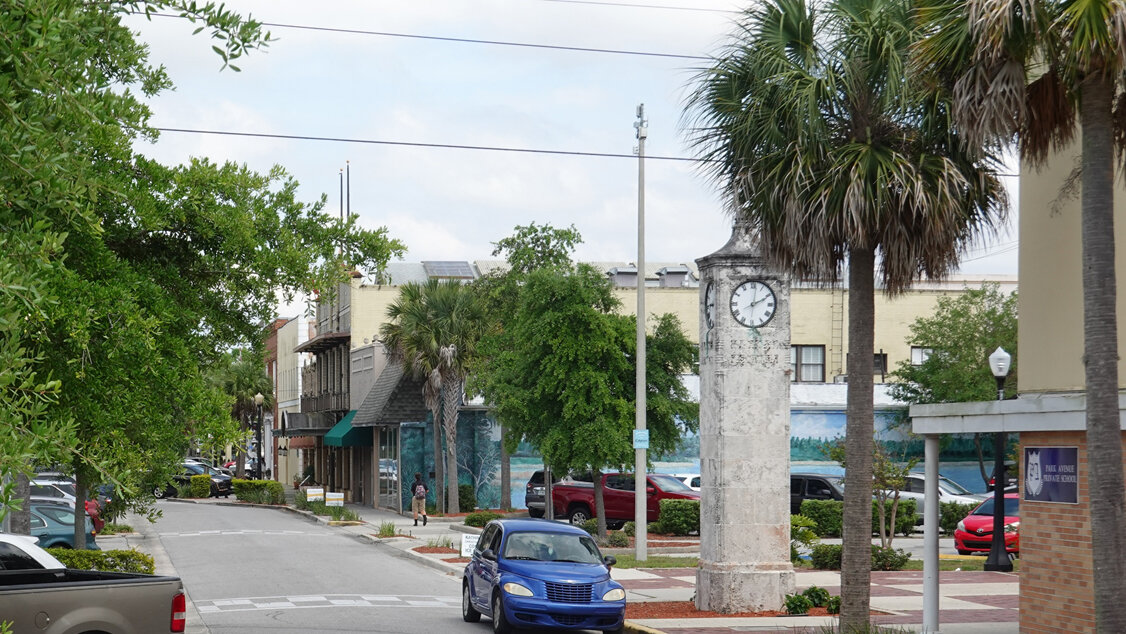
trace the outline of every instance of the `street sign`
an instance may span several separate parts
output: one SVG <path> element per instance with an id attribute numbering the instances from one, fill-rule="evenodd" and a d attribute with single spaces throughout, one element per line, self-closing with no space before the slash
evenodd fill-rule
<path id="1" fill-rule="evenodd" d="M 649 449 L 649 429 L 641 430 L 634 429 L 633 434 L 633 449 Z"/>
<path id="2" fill-rule="evenodd" d="M 317 501 L 325 501 L 325 493 L 323 488 L 306 488 L 306 500 L 310 502 Z"/>
<path id="3" fill-rule="evenodd" d="M 343 492 L 329 492 L 325 494 L 326 506 L 335 506 L 342 507 L 344 502 L 343 496 Z"/>
<path id="4" fill-rule="evenodd" d="M 475 534 L 462 534 L 462 538 L 460 552 L 461 557 L 471 557 L 474 549 L 479 539 L 479 535 Z"/>

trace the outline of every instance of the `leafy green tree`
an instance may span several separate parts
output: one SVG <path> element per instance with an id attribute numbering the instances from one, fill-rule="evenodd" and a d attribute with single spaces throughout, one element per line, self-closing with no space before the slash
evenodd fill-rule
<path id="1" fill-rule="evenodd" d="M 269 40 L 257 24 L 216 5 L 191 2 L 91 2 L 32 0 L 7 6 L 0 14 L 0 80 L 6 88 L 0 116 L 0 192 L 0 224 L 31 248 L 0 251 L 0 271 L 38 268 L 36 282 L 12 289 L 29 300 L 0 301 L 0 321 L 24 320 L 19 330 L 7 331 L 11 366 L 24 386 L 37 385 L 36 396 L 12 409 L 4 424 L 58 438 L 66 444 L 24 442 L 35 463 L 65 464 L 76 474 L 79 514 L 88 489 L 105 481 L 117 485 L 116 497 L 144 511 L 151 483 L 165 481 L 189 444 L 186 426 L 230 421 L 229 406 L 203 373 L 225 349 L 254 342 L 273 315 L 278 290 L 289 297 L 299 291 L 330 287 L 352 268 L 379 268 L 403 247 L 380 230 L 364 231 L 322 212 L 324 200 L 309 205 L 296 200 L 296 184 L 280 167 L 263 176 L 233 164 L 218 166 L 203 160 L 168 168 L 133 152 L 133 142 L 156 133 L 147 126 L 150 111 L 142 100 L 171 85 L 162 67 L 150 64 L 147 49 L 121 21 L 124 14 L 168 8 L 204 23 L 219 44 L 216 48 L 226 64 Z"/>
<path id="2" fill-rule="evenodd" d="M 458 281 L 431 279 L 421 284 L 409 283 L 400 288 L 400 297 L 387 308 L 387 321 L 380 326 L 381 339 L 391 353 L 403 361 L 416 376 L 426 378 L 423 389 L 424 398 L 433 413 L 434 425 L 436 475 L 441 483 L 443 473 L 440 435 L 437 431 L 442 428 L 446 446 L 446 509 L 451 513 L 459 513 L 457 458 L 457 415 L 465 391 L 469 365 L 476 352 L 478 342 L 485 327 L 483 306 L 472 288 Z"/>
<path id="3" fill-rule="evenodd" d="M 837 282 L 848 264 L 849 336 L 846 450 L 851 468 L 846 473 L 841 626 L 853 630 L 867 624 L 869 615 L 873 418 L 874 282 L 878 276 L 885 294 L 896 295 L 921 276 L 940 279 L 955 267 L 959 255 L 980 230 L 992 228 L 1005 204 L 1004 188 L 994 173 L 995 157 L 966 149 L 949 121 L 950 99 L 942 92 L 915 82 L 907 74 L 910 47 L 918 38 L 908 0 L 842 0 L 814 4 L 799 0 L 770 0 L 748 10 L 735 41 L 699 77 L 688 103 L 689 131 L 698 154 L 739 222 L 747 222 L 766 260 L 798 279 Z"/>
<path id="4" fill-rule="evenodd" d="M 1014 393 L 1017 382 L 1017 293 L 1003 294 L 997 284 L 988 284 L 979 289 L 969 289 L 954 297 L 939 297 L 933 316 L 919 317 L 910 327 L 909 345 L 930 351 L 921 364 L 916 366 L 909 360 L 902 361 L 890 376 L 889 394 L 903 403 L 940 403 L 986 401 L 996 399 L 996 384 L 988 363 L 988 357 L 999 346 L 1012 354 L 1012 364 L 1006 383 L 1008 392 Z M 983 482 L 988 483 L 980 434 L 974 434 L 974 444 Z M 951 440 L 944 434 L 943 444 Z"/>
<path id="5" fill-rule="evenodd" d="M 1121 555 L 1126 549 L 1126 488 L 1121 443 L 1116 302 L 1114 207 L 1115 166 L 1126 146 L 1126 120 L 1121 92 L 1125 86 L 1126 49 L 1123 45 L 1126 5 L 1112 0 L 1026 2 L 1021 0 L 952 2 L 921 0 L 918 15 L 929 35 L 920 45 L 919 65 L 937 80 L 949 84 L 955 95 L 953 118 L 972 141 L 984 144 L 1017 139 L 1022 159 L 1035 167 L 1044 167 L 1057 150 L 1078 141 L 1081 148 L 1081 224 L 1087 438 L 1091 481 L 1091 525 L 1096 627 L 1100 631 L 1126 631 L 1126 560 Z"/>
<path id="6" fill-rule="evenodd" d="M 206 436 L 196 433 L 193 438 L 213 451 L 229 444 L 235 445 L 236 477 L 243 478 L 245 473 L 246 455 L 242 449 L 251 435 L 252 427 L 257 424 L 258 407 L 254 397 L 259 393 L 264 396 L 263 407 L 268 408 L 273 401 L 272 382 L 265 370 L 264 360 L 260 352 L 239 349 L 226 354 L 212 371 L 211 380 L 227 398 L 230 405 L 229 420 L 237 422 L 237 426 L 233 431 L 230 425 L 219 427 L 212 426 L 207 429 Z"/>
<path id="7" fill-rule="evenodd" d="M 496 331 L 503 331 L 509 318 L 515 311 L 519 288 L 525 276 L 532 271 L 541 269 L 568 270 L 572 265 L 571 256 L 576 245 L 582 242 L 581 236 L 573 225 L 565 229 L 557 229 L 548 224 L 538 226 L 533 222 L 526 226 L 516 226 L 513 234 L 494 243 L 493 256 L 503 255 L 509 266 L 507 270 L 496 270 L 475 280 L 473 284 L 482 298 L 487 312 L 486 322 L 489 328 Z M 511 508 L 511 482 L 507 444 L 501 440 L 501 508 Z M 503 419 L 499 419 L 502 440 L 505 435 L 506 427 Z"/>
<path id="8" fill-rule="evenodd" d="M 507 426 L 505 441 L 512 451 L 521 439 L 539 448 L 546 464 L 557 473 L 592 468 L 599 483 L 603 468 L 625 469 L 634 459 L 631 436 L 634 425 L 636 341 L 635 317 L 615 313 L 618 304 L 608 280 L 591 266 L 581 265 L 571 271 L 544 269 L 529 272 L 518 289 L 518 302 L 504 330 L 490 332 L 484 340 L 474 383 Z M 699 420 L 679 377 L 693 366 L 694 351 L 673 315 L 662 315 L 647 340 L 649 393 L 646 413 L 654 457 L 675 451 L 683 430 L 696 430 Z M 605 512 L 601 485 L 594 488 L 599 535 L 605 535 Z"/>

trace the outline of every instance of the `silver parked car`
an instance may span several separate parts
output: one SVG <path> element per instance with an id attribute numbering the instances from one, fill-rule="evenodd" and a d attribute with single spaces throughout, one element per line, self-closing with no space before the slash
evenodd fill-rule
<path id="1" fill-rule="evenodd" d="M 938 484 L 939 502 L 952 502 L 975 505 L 985 499 L 986 495 L 972 493 L 952 480 L 940 475 Z M 900 500 L 911 499 L 916 500 L 917 523 L 922 523 L 925 501 L 925 475 L 921 473 L 912 473 L 907 475 L 905 485 L 900 492 Z"/>

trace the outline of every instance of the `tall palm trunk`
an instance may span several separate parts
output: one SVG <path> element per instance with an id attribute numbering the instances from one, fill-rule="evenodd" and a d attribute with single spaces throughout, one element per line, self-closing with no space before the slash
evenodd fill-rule
<path id="1" fill-rule="evenodd" d="M 459 513 L 459 486 L 456 453 L 457 449 L 457 418 L 464 382 L 453 377 L 447 377 L 443 382 L 443 427 L 445 432 L 447 473 L 447 508 L 449 513 Z"/>
<path id="2" fill-rule="evenodd" d="M 441 402 L 440 398 L 432 410 L 433 428 L 433 450 L 435 474 L 435 506 L 438 513 L 444 512 L 445 506 L 445 499 L 443 495 L 444 470 L 443 465 L 441 409 Z"/>
<path id="3" fill-rule="evenodd" d="M 1083 267 L 1087 449 L 1090 468 L 1089 482 L 1096 627 L 1098 632 L 1126 632 L 1126 558 L 1126 524 L 1119 401 L 1113 196 L 1115 157 L 1113 143 L 1112 105 L 1114 97 L 1114 78 L 1100 73 L 1087 77 L 1082 84 L 1080 119 L 1082 128 L 1082 223 Z"/>
<path id="4" fill-rule="evenodd" d="M 874 412 L 873 407 L 874 291 L 874 253 L 872 249 L 850 248 L 848 257 L 849 295 L 846 428 L 845 441 L 846 467 L 843 518 L 843 536 L 841 586 L 842 602 L 840 616 L 841 631 L 863 631 L 869 620 L 870 591 Z"/>

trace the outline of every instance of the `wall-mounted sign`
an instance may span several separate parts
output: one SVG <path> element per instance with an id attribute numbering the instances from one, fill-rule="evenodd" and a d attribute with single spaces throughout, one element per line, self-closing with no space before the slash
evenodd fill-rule
<path id="1" fill-rule="evenodd" d="M 317 501 L 325 501 L 325 493 L 323 488 L 308 488 L 305 490 L 306 496 L 306 500 L 310 502 Z"/>
<path id="2" fill-rule="evenodd" d="M 1024 501 L 1071 503 L 1078 503 L 1078 447 L 1025 447 L 1022 474 L 1024 481 Z"/>
<path id="3" fill-rule="evenodd" d="M 635 429 L 633 432 L 633 449 L 649 449 L 649 440 L 650 438 L 648 429 L 640 430 Z"/>
<path id="4" fill-rule="evenodd" d="M 344 502 L 343 496 L 343 492 L 329 492 L 325 494 L 325 500 L 326 506 L 335 506 L 342 507 Z"/>

